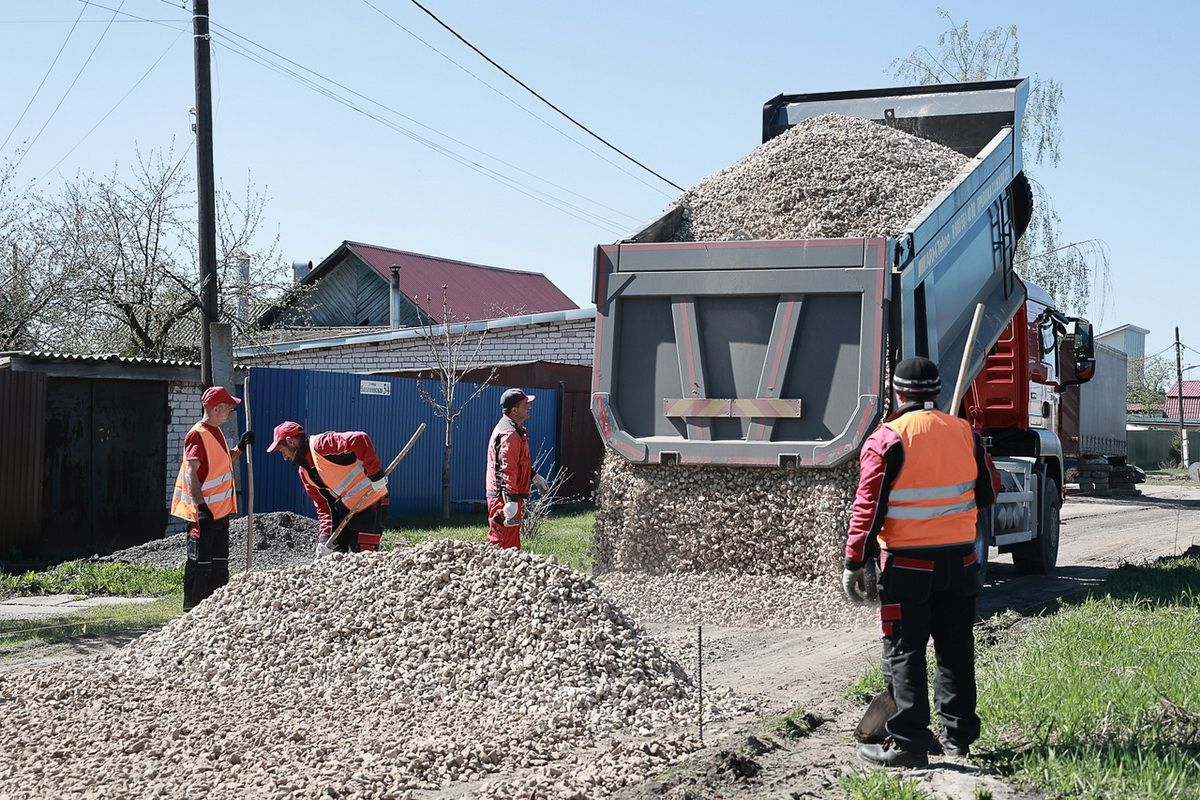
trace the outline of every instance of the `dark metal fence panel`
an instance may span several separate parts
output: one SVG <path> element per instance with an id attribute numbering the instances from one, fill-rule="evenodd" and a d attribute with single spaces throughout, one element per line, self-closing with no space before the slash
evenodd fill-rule
<path id="1" fill-rule="evenodd" d="M 45 427 L 46 379 L 43 373 L 13 371 L 0 371 L 0 444 L 0 518 L 0 561 L 22 560 L 32 556 L 40 539 L 42 518 L 42 468 Z"/>
<path id="2" fill-rule="evenodd" d="M 389 481 L 392 514 L 431 513 L 440 509 L 444 422 L 419 392 L 417 379 L 273 368 L 252 368 L 250 390 L 251 426 L 257 433 L 254 457 L 255 469 L 255 511 L 264 512 L 288 510 L 312 516 L 313 508 L 300 483 L 296 468 L 276 453 L 266 454 L 273 428 L 284 419 L 298 422 L 311 434 L 331 430 L 368 432 L 385 467 L 423 421 L 427 426 L 425 433 L 392 475 Z M 451 500 L 458 501 L 482 500 L 483 496 L 486 440 L 499 416 L 499 399 L 505 387 L 487 387 L 456 420 L 451 465 Z M 540 445 L 548 448 L 552 467 L 557 446 L 558 391 L 529 389 L 539 398 L 529 424 L 531 449 L 536 453 Z M 468 397 L 477 385 L 460 384 L 459 397 Z M 420 381 L 431 393 L 439 387 L 431 381 Z"/>

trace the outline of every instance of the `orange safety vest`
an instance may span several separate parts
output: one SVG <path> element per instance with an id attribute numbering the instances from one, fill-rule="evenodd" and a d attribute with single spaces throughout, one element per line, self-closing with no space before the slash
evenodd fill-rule
<path id="1" fill-rule="evenodd" d="M 888 550 L 922 547 L 939 547 L 969 543 L 975 541 L 977 512 L 974 491 L 978 475 L 973 434 L 968 422 L 936 410 L 912 411 L 884 424 L 899 435 L 904 449 L 904 462 L 891 487 L 885 519 L 878 537 L 881 547 Z"/>
<path id="2" fill-rule="evenodd" d="M 340 465 L 322 456 L 313 449 L 310 440 L 309 449 L 316 471 L 326 486 L 353 514 L 379 502 L 388 496 L 386 486 L 382 492 L 374 490 L 361 460 L 357 459 L 351 465 Z M 302 469 L 300 473 L 303 481 L 319 489 Z"/>
<path id="3" fill-rule="evenodd" d="M 201 486 L 201 493 L 215 520 L 237 514 L 237 506 L 232 463 L 229 451 L 203 423 L 197 422 L 190 430 L 200 432 L 206 455 L 207 475 Z M 193 522 L 198 522 L 198 513 L 187 482 L 188 465 L 185 457 L 176 480 L 171 510 L 172 515 Z"/>

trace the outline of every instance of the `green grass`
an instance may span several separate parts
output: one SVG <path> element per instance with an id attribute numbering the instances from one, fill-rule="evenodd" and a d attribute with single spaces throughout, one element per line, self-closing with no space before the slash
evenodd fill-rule
<path id="1" fill-rule="evenodd" d="M 95 563 L 79 561 L 61 563 L 50 570 L 17 574 L 0 573 L 0 597 L 53 594 L 107 595 L 114 596 L 162 596 L 182 591 L 182 569 L 164 569 L 145 565 L 117 563 Z"/>
<path id="2" fill-rule="evenodd" d="M 868 665 L 863 673 L 848 686 L 844 693 L 844 698 L 864 704 L 871 702 L 875 695 L 885 688 L 885 683 L 880 662 L 876 661 Z"/>
<path id="3" fill-rule="evenodd" d="M 1200 604 L 1200 559 L 1185 558 L 1137 567 L 1123 566 L 1085 599 L 1065 605 L 1056 615 L 1026 621 L 1012 638 L 982 652 L 978 667 L 980 697 L 979 712 L 984 721 L 984 737 L 976 746 L 1001 773 L 1064 798 L 1158 798 L 1190 796 L 1200 782 Z"/>
<path id="4" fill-rule="evenodd" d="M 887 773 L 883 770 L 873 770 L 869 772 L 856 772 L 844 774 L 840 781 L 840 786 L 847 800 L 924 800 L 928 796 L 920 790 L 916 781 Z"/>
<path id="5" fill-rule="evenodd" d="M 594 509 L 591 505 L 571 505 L 558 507 L 546 521 L 537 537 L 521 541 L 523 549 L 543 555 L 554 555 L 561 563 L 582 572 L 591 572 L 591 539 Z M 487 519 L 483 514 L 454 514 L 448 522 L 439 516 L 420 516 L 396 518 L 390 521 L 393 526 L 384 531 L 383 547 L 413 545 L 432 540 L 445 538 L 483 543 L 487 541 Z"/>
<path id="6" fill-rule="evenodd" d="M 96 607 L 76 614 L 21 620 L 0 620 L 0 657 L 10 656 L 38 645 L 46 645 L 68 641 L 84 635 L 106 634 L 145 630 L 160 626 L 182 614 L 182 593 L 145 603 L 126 605 Z"/>
<path id="7" fill-rule="evenodd" d="M 797 739 L 807 736 L 820 724 L 820 720 L 816 720 L 802 707 L 796 707 L 791 709 L 783 715 L 768 717 L 763 720 L 763 728 L 767 733 L 787 739 Z"/>

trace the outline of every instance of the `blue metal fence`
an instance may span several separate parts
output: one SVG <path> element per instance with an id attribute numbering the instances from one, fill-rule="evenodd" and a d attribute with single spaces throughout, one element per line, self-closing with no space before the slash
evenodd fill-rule
<path id="1" fill-rule="evenodd" d="M 423 421 L 428 428 L 388 480 L 392 514 L 437 512 L 441 506 L 441 477 L 445 424 L 417 389 L 419 383 L 436 396 L 441 387 L 437 382 L 356 374 L 274 368 L 250 368 L 250 427 L 257 433 L 254 448 L 255 512 L 291 511 L 313 517 L 313 506 L 303 489 L 294 465 L 284 461 L 278 453 L 266 453 L 274 426 L 285 420 L 297 421 L 310 433 L 356 430 L 368 432 L 385 467 Z M 499 399 L 506 387 L 490 386 L 464 410 L 455 423 L 451 465 L 451 498 L 454 503 L 484 499 L 486 441 L 500 414 Z M 526 425 L 534 458 L 542 451 L 548 452 L 544 475 L 556 467 L 559 402 L 557 390 L 524 388 L 537 396 L 533 413 Z M 468 398 L 479 384 L 459 384 L 457 397 Z"/>

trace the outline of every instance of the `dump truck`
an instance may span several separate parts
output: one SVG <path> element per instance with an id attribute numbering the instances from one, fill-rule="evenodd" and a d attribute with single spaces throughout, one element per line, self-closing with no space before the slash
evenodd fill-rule
<path id="1" fill-rule="evenodd" d="M 592 413 L 605 445 L 631 463 L 645 465 L 722 465 L 747 469 L 822 470 L 849 462 L 890 407 L 889 366 L 915 354 L 933 359 L 944 376 L 939 408 L 950 409 L 961 364 L 965 364 L 963 413 L 983 436 L 1002 479 L 1002 491 L 990 513 L 981 514 L 977 547 L 982 564 L 992 548 L 1009 553 L 1022 572 L 1048 572 L 1056 564 L 1064 468 L 1062 446 L 1055 432 L 1030 424 L 1030 386 L 1059 390 L 1089 380 L 1094 367 L 1091 325 L 1057 311 L 1044 292 L 1030 290 L 1013 270 L 1013 252 L 1032 215 L 1033 196 L 1022 165 L 1020 134 L 1029 81 L 1013 80 L 777 96 L 763 106 L 763 142 L 804 120 L 831 112 L 871 120 L 944 145 L 972 159 L 967 167 L 925 206 L 899 234 L 833 239 L 673 242 L 683 211 L 677 206 L 623 242 L 596 246 L 593 297 L 597 311 L 592 388 Z M 969 334 L 979 305 L 983 310 L 973 342 Z"/>

